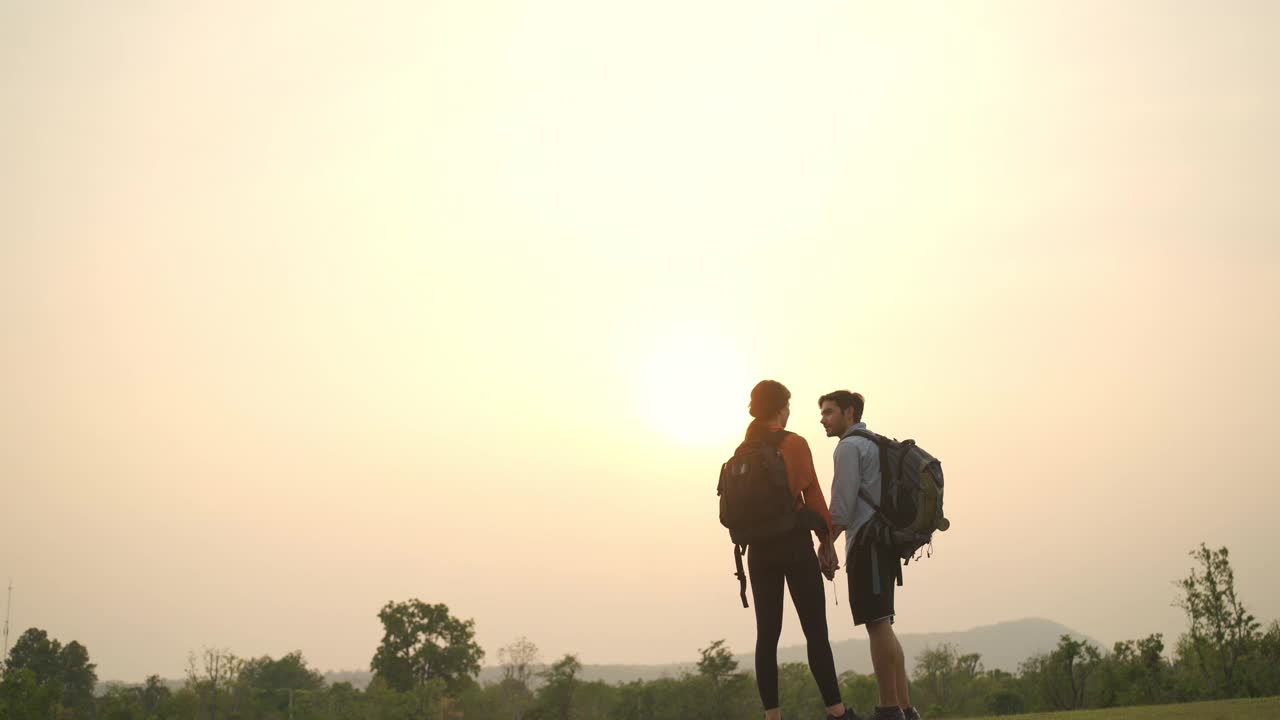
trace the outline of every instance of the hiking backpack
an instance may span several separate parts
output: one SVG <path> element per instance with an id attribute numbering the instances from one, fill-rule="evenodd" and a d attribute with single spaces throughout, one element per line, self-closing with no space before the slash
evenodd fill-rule
<path id="1" fill-rule="evenodd" d="M 856 435 L 870 440 L 878 446 L 881 475 L 881 503 L 877 504 L 860 487 L 858 495 L 874 509 L 877 516 L 888 525 L 887 541 L 906 564 L 918 557 L 923 547 L 932 544 L 933 531 L 945 531 L 951 526 L 943 511 L 944 478 L 940 462 L 911 439 L 900 441 L 865 430 L 856 430 L 845 437 Z"/>
<path id="2" fill-rule="evenodd" d="M 798 516 L 795 497 L 790 492 L 786 467 L 779 447 L 788 432 L 779 430 L 764 440 L 745 441 L 736 450 L 733 456 L 721 466 L 717 490 L 720 500 L 719 520 L 729 531 L 734 544 L 736 575 L 740 582 L 740 593 L 744 607 L 748 607 L 746 596 L 746 581 L 742 563 L 742 549 L 751 543 L 782 535 L 796 527 Z"/>

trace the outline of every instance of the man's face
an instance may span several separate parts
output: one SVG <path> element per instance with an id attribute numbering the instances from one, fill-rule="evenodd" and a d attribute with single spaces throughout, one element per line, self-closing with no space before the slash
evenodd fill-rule
<path id="1" fill-rule="evenodd" d="M 785 429 L 786 428 L 790 413 L 789 403 L 781 410 L 780 421 L 780 427 Z"/>
<path id="2" fill-rule="evenodd" d="M 828 437 L 840 437 L 853 426 L 852 418 L 853 408 L 844 411 L 833 401 L 827 400 L 820 405 L 821 421 Z"/>

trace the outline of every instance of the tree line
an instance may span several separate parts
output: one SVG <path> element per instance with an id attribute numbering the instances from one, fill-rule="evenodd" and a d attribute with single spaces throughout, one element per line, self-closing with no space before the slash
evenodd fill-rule
<path id="1" fill-rule="evenodd" d="M 113 685 L 95 696 L 96 671 L 85 646 L 73 641 L 64 645 L 35 627 L 22 634 L 4 662 L 0 678 L 0 719 L 26 720 L 685 720 L 692 717 L 751 718 L 761 714 L 753 680 L 719 639 L 700 650 L 695 668 L 679 677 L 615 684 L 581 679 L 582 663 L 572 653 L 543 665 L 536 644 L 523 637 L 498 650 L 501 679 L 481 684 L 476 680 L 485 653 L 474 640 L 474 621 L 455 618 L 445 605 L 414 600 L 387 603 L 378 614 L 385 632 L 369 664 L 374 678 L 364 690 L 345 682 L 328 683 L 299 653 L 243 659 L 224 649 L 206 648 L 189 656 L 185 684 L 173 691 L 155 675 L 138 685 Z M 1188 629 L 1168 652 L 1161 634 L 1116 643 L 1108 650 L 1064 635 L 1053 650 L 1026 659 L 1014 673 L 984 668 L 980 656 L 950 645 L 927 648 L 916 657 L 911 698 L 931 718 L 999 715 L 1280 694 L 1280 622 L 1263 629 L 1238 598 L 1227 548 L 1212 550 L 1203 545 L 1191 553 L 1195 563 L 1188 577 L 1178 581 L 1178 604 L 1187 613 Z M 780 698 L 786 714 L 820 716 L 824 706 L 805 664 L 788 662 L 780 667 Z M 844 700 L 855 708 L 871 708 L 876 698 L 875 676 L 846 672 L 840 678 Z"/>

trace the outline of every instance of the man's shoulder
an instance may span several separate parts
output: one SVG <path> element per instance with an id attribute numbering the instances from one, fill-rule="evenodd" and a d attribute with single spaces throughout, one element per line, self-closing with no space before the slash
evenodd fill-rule
<path id="1" fill-rule="evenodd" d="M 867 452 L 868 447 L 875 447 L 865 438 L 854 435 L 841 437 L 836 446 L 834 452 L 835 456 L 855 457 L 859 457 Z"/>
<path id="2" fill-rule="evenodd" d="M 857 433 L 851 433 L 842 437 L 837 446 L 837 452 L 856 452 L 860 455 L 878 454 L 879 448 L 877 444 L 870 438 L 864 435 Z M 866 430 L 865 426 L 858 430 Z"/>
<path id="3" fill-rule="evenodd" d="M 868 433 L 875 434 L 864 426 L 848 431 L 840 440 L 840 444 L 849 443 L 855 443 L 861 446 L 868 446 L 875 447 L 875 444 L 870 437 L 861 433 Z"/>

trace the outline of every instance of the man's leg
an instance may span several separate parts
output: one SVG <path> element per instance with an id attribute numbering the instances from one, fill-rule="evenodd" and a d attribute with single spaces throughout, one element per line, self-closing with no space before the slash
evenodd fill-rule
<path id="1" fill-rule="evenodd" d="M 893 640 L 896 652 L 896 693 L 899 706 L 905 710 L 911 706 L 909 695 L 908 678 L 905 667 L 905 659 L 902 647 L 890 625 L 890 632 L 893 636 Z"/>
<path id="2" fill-rule="evenodd" d="M 899 713 L 898 691 L 900 674 L 905 675 L 904 660 L 901 647 L 892 628 L 894 613 L 894 582 L 896 572 L 891 561 L 897 558 L 878 546 L 865 544 L 856 544 L 850 549 L 848 565 L 851 608 L 855 625 L 861 624 L 867 627 L 873 667 L 876 677 L 879 700 L 875 717 L 888 717 L 889 709 L 894 716 Z"/>
<path id="3" fill-rule="evenodd" d="M 880 707 L 898 707 L 898 674 L 903 662 L 901 658 L 902 652 L 892 628 L 892 624 L 888 618 L 866 623 L 870 644 L 870 652 L 878 690 Z"/>

